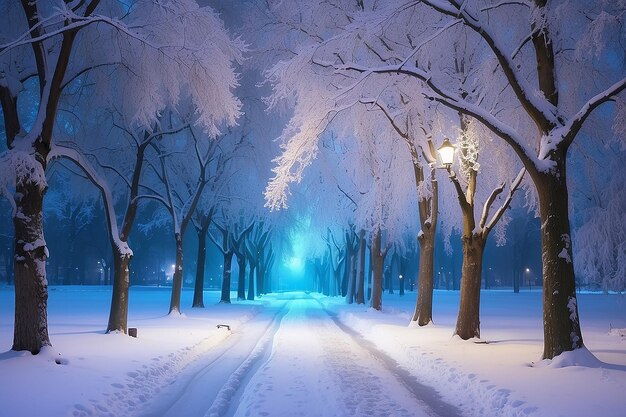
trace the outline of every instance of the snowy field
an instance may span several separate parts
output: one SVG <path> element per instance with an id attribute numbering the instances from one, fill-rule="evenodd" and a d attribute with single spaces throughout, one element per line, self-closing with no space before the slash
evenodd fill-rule
<path id="1" fill-rule="evenodd" d="M 131 288 L 129 326 L 138 328 L 138 338 L 102 333 L 107 323 L 111 289 L 100 287 L 52 287 L 49 302 L 49 323 L 53 348 L 35 357 L 10 351 L 12 338 L 13 288 L 0 286 L 0 416 L 288 416 L 582 416 L 623 416 L 626 412 L 626 301 L 625 295 L 579 294 L 579 307 L 586 345 L 597 360 L 583 352 L 551 362 L 542 361 L 541 292 L 483 291 L 481 302 L 482 343 L 451 338 L 459 292 L 435 291 L 434 324 L 425 328 L 407 327 L 415 303 L 415 292 L 402 297 L 385 294 L 382 313 L 358 305 L 345 305 L 342 299 L 295 293 L 271 295 L 256 301 L 220 305 L 218 292 L 205 292 L 205 309 L 190 309 L 192 292 L 183 290 L 183 316 L 165 316 L 169 302 L 169 288 Z M 232 329 L 216 328 L 217 324 L 229 324 Z"/>

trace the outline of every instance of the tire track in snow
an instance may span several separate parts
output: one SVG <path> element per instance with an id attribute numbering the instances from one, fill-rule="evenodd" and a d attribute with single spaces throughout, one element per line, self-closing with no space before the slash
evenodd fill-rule
<path id="1" fill-rule="evenodd" d="M 256 373 L 259 368 L 270 356 L 269 346 L 273 340 L 280 327 L 282 320 L 288 311 L 285 303 L 274 316 L 272 320 L 267 326 L 265 331 L 256 344 L 250 353 L 230 376 L 216 395 L 212 405 L 204 415 L 206 417 L 216 417 L 232 415 L 237 403 L 243 392 L 241 388 L 246 386 L 250 380 Z"/>
<path id="2" fill-rule="evenodd" d="M 237 392 L 231 388 L 238 385 L 232 383 L 232 379 L 236 376 L 244 377 L 250 366 L 257 362 L 259 355 L 263 353 L 265 347 L 278 328 L 280 322 L 286 311 L 284 303 L 264 320 L 259 320 L 263 314 L 259 314 L 250 322 L 233 332 L 228 341 L 219 345 L 200 360 L 193 372 L 184 376 L 183 382 L 166 394 L 169 398 L 160 405 L 141 417 L 185 417 L 209 415 L 206 409 L 214 410 L 213 415 L 221 415 L 227 409 L 233 396 Z"/>

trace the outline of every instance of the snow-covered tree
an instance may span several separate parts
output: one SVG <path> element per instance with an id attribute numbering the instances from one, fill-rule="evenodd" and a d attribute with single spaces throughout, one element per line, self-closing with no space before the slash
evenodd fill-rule
<path id="1" fill-rule="evenodd" d="M 241 44 L 230 39 L 216 13 L 207 8 L 201 8 L 193 1 L 183 0 L 171 1 L 166 7 L 157 1 L 141 0 L 130 5 L 113 1 L 94 0 L 83 2 L 45 1 L 24 1 L 19 8 L 8 2 L 2 3 L 0 97 L 4 118 L 8 151 L 2 155 L 2 187 L 13 203 L 16 246 L 16 303 L 14 349 L 36 353 L 50 342 L 47 330 L 47 285 L 45 267 L 47 251 L 43 233 L 42 205 L 46 189 L 45 172 L 50 157 L 70 156 L 77 163 L 85 160 L 75 149 L 57 150 L 53 137 L 57 130 L 58 110 L 65 92 L 89 80 L 100 86 L 103 100 L 117 87 L 122 88 L 135 125 L 151 127 L 165 107 L 188 97 L 195 107 L 197 123 L 213 136 L 222 122 L 233 123 L 239 112 L 240 103 L 230 93 L 237 81 L 231 62 L 241 57 Z M 30 124 L 30 114 L 19 114 L 18 98 L 37 96 L 35 116 Z M 130 259 L 131 253 L 115 227 L 111 232 L 114 244 Z M 109 205 L 106 212 L 112 227 L 115 217 Z"/>

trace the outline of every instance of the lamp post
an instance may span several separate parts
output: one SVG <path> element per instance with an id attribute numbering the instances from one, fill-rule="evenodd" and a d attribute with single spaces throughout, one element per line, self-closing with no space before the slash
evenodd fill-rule
<path id="1" fill-rule="evenodd" d="M 443 165 L 449 173 L 452 164 L 454 160 L 454 155 L 456 148 L 456 146 L 452 144 L 448 138 L 444 138 L 444 140 L 442 144 L 437 150 L 440 156 Z"/>

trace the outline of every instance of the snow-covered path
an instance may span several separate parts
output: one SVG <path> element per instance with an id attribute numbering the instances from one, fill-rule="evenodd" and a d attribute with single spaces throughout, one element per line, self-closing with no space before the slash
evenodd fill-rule
<path id="1" fill-rule="evenodd" d="M 233 328 L 230 336 L 189 367 L 168 389 L 155 398 L 147 409 L 139 414 L 143 417 L 167 417 L 217 415 L 224 415 L 238 392 L 237 387 L 257 368 L 267 353 L 273 336 L 280 326 L 280 321 L 287 310 L 284 302 L 278 302 L 264 311 L 240 328 Z"/>
<path id="2" fill-rule="evenodd" d="M 420 392 L 418 383 L 402 373 L 393 362 L 329 314 L 316 299 L 300 294 L 292 293 L 238 329 L 233 329 L 233 334 L 182 373 L 177 381 L 160 394 L 140 415 L 144 417 L 169 416 L 317 416 L 431 416 L 438 415 L 417 397 L 425 396 L 428 404 L 448 416 L 457 415 L 455 408 L 447 408 L 436 395 L 427 390 Z"/>
<path id="3" fill-rule="evenodd" d="M 315 299 L 295 299 L 289 303 L 289 311 L 282 320 L 280 327 L 274 337 L 271 355 L 249 381 L 234 413 L 235 416 L 308 416 L 313 414 L 321 416 L 431 416 L 435 414 L 408 389 L 398 376 L 339 327 Z"/>

